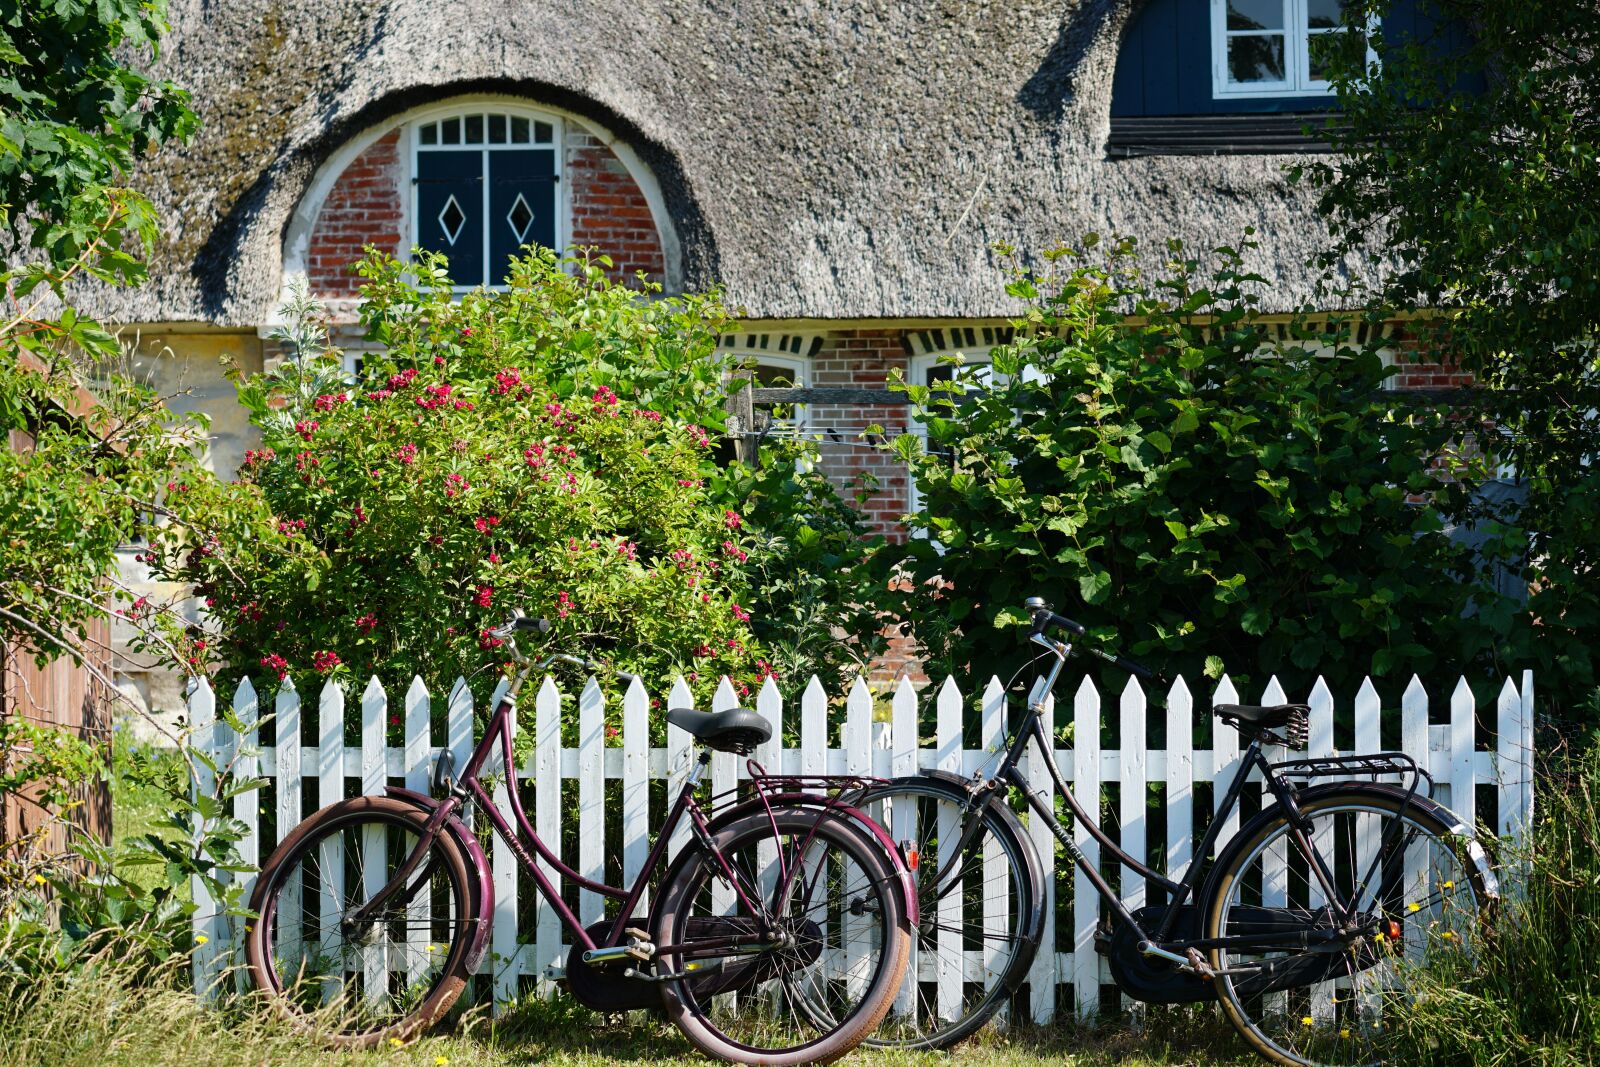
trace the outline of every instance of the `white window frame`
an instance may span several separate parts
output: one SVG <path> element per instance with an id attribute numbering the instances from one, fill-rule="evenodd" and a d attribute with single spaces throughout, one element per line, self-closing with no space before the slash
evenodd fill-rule
<path id="1" fill-rule="evenodd" d="M 1343 32 L 1337 28 L 1310 30 L 1307 0 L 1279 0 L 1285 12 L 1283 35 L 1285 42 L 1285 79 L 1279 82 L 1235 83 L 1228 78 L 1228 37 L 1252 35 L 1274 36 L 1278 31 L 1229 32 L 1227 28 L 1227 0 L 1211 0 L 1211 50 L 1214 99 L 1235 99 L 1333 96 L 1333 85 L 1325 80 L 1311 78 L 1309 72 L 1309 42 L 1312 35 Z M 1376 55 L 1369 46 L 1368 63 L 1376 62 Z M 1368 40 L 1376 25 L 1368 26 Z"/>
<path id="2" fill-rule="evenodd" d="M 433 151 L 461 151 L 475 147 L 469 144 L 421 144 L 421 130 L 425 126 L 460 118 L 464 135 L 466 118 L 475 115 L 484 116 L 484 141 L 481 145 L 484 180 L 481 185 L 482 251 L 486 274 L 491 279 L 494 271 L 491 254 L 489 198 L 489 152 L 546 147 L 545 142 L 488 144 L 488 119 L 490 115 L 524 118 L 531 122 L 547 123 L 552 129 L 550 146 L 554 154 L 555 195 L 554 246 L 557 251 L 564 250 L 570 237 L 570 207 L 564 169 L 565 158 L 564 145 L 565 121 L 559 114 L 510 102 L 491 101 L 454 104 L 417 115 L 409 121 L 406 133 L 410 192 L 407 205 L 411 218 L 410 247 L 420 246 L 420 230 L 424 223 L 418 205 L 420 187 L 414 179 L 419 174 L 418 155 Z M 499 293 L 508 287 L 502 282 L 489 282 L 484 285 L 453 285 L 453 292 L 466 293 L 482 288 Z"/>
<path id="3" fill-rule="evenodd" d="M 804 388 L 812 385 L 810 360 L 806 357 L 755 350 L 736 350 L 731 354 L 742 364 L 779 369 L 787 373 L 796 388 Z M 809 404 L 795 404 L 790 419 L 782 420 L 782 424 L 799 431 L 805 427 L 809 420 L 808 412 Z M 760 388 L 759 383 L 753 383 L 753 387 Z"/>

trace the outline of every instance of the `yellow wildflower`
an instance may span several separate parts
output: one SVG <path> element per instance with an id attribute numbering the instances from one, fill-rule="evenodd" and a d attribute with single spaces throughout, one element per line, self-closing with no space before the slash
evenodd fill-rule
<path id="1" fill-rule="evenodd" d="M 1414 913 L 1420 911 L 1421 907 L 1420 903 L 1412 902 L 1407 905 L 1409 912 Z"/>
<path id="2" fill-rule="evenodd" d="M 206 935 L 202 934 L 194 936 L 194 943 L 198 946 L 208 943 L 209 939 Z"/>
<path id="3" fill-rule="evenodd" d="M 1309 1027 L 1313 1025 L 1314 1021 L 1311 1016 L 1306 1016 L 1301 1019 L 1302 1024 Z"/>
<path id="4" fill-rule="evenodd" d="M 437 1067 L 448 1067 L 449 1061 L 448 1056 L 441 1055 L 436 1057 L 434 1062 Z"/>
<path id="5" fill-rule="evenodd" d="M 35 873 L 33 877 L 34 882 L 40 885 L 44 885 L 48 883 L 48 879 L 41 874 Z"/>
<path id="6" fill-rule="evenodd" d="M 403 1041 L 398 1037 L 392 1037 L 388 1039 L 390 1047 L 398 1049 L 403 1046 Z"/>
<path id="7" fill-rule="evenodd" d="M 1349 1039 L 1350 1035 L 1350 1029 L 1342 1029 L 1338 1032 L 1341 1039 Z"/>

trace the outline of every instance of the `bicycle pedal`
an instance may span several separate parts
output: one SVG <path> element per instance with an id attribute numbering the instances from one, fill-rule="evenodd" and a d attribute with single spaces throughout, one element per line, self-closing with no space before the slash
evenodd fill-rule
<path id="1" fill-rule="evenodd" d="M 641 941 L 648 941 L 652 938 L 648 932 L 636 927 L 629 927 L 625 929 L 625 933 L 630 936 Z"/>
<path id="2" fill-rule="evenodd" d="M 629 957 L 644 963 L 650 962 L 655 958 L 656 948 L 643 931 L 634 928 L 630 928 L 625 931 L 633 939 L 633 943 L 627 947 L 626 953 Z"/>

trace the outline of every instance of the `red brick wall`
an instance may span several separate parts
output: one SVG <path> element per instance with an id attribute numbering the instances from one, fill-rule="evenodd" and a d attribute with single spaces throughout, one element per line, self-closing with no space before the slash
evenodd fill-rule
<path id="1" fill-rule="evenodd" d="M 596 246 L 614 261 L 613 278 L 632 280 L 637 271 L 644 271 L 652 281 L 664 281 L 665 253 L 648 203 L 636 182 L 615 155 L 596 137 L 569 125 L 565 137 L 565 173 L 571 209 L 570 244 Z"/>
<path id="2" fill-rule="evenodd" d="M 345 168 L 328 194 L 316 219 L 309 242 L 307 268 L 312 294 L 326 298 L 355 298 L 360 280 L 348 270 L 369 244 L 400 253 L 408 244 L 402 232 L 404 216 L 401 197 L 399 160 L 400 130 L 390 132 L 371 145 Z"/>
<path id="3" fill-rule="evenodd" d="M 820 443 L 821 469 L 843 490 L 853 493 L 865 474 L 876 480 L 876 488 L 861 506 L 874 531 L 900 541 L 907 534 L 900 520 L 910 506 L 909 474 L 899 459 L 880 446 L 882 442 L 910 429 L 905 405 L 873 405 L 867 406 L 811 405 L 807 412 L 808 426 L 817 432 L 834 426 L 838 436 L 824 434 Z M 811 383 L 819 388 L 838 387 L 883 388 L 890 368 L 907 369 L 907 360 L 901 339 L 903 331 L 895 329 L 837 331 L 829 333 L 811 363 Z M 884 435 L 877 444 L 859 437 L 860 429 L 873 424 L 883 427 Z"/>
<path id="4" fill-rule="evenodd" d="M 353 160 L 338 177 L 319 211 L 309 240 L 307 268 L 312 294 L 325 299 L 354 299 L 360 282 L 349 270 L 368 244 L 403 254 L 410 246 L 401 162 L 407 131 L 400 129 L 384 135 Z M 594 246 L 613 260 L 615 279 L 629 281 L 641 270 L 658 283 L 665 277 L 665 251 L 644 194 L 618 158 L 594 136 L 569 124 L 565 134 L 564 175 L 572 213 L 565 240 L 571 244 Z"/>

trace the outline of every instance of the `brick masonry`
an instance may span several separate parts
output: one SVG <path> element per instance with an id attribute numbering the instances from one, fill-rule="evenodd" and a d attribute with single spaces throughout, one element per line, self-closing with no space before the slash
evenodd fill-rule
<path id="1" fill-rule="evenodd" d="M 401 255 L 411 244 L 402 158 L 409 130 L 403 126 L 379 138 L 346 166 L 325 198 L 309 236 L 306 265 L 311 292 L 324 300 L 347 301 L 356 297 L 360 281 L 349 270 L 369 245 Z M 612 277 L 632 283 L 640 270 L 655 283 L 664 280 L 666 267 L 664 246 L 643 191 L 613 152 L 592 134 L 568 122 L 563 139 L 563 179 L 571 215 L 565 227 L 567 243 L 595 247 L 613 260 Z"/>

